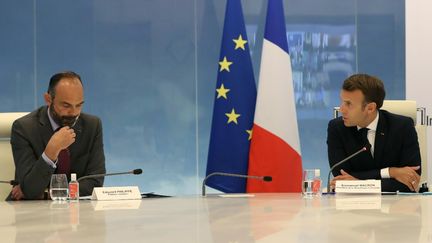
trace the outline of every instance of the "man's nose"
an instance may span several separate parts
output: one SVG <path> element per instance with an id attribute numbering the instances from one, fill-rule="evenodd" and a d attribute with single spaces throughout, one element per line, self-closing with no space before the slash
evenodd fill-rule
<path id="1" fill-rule="evenodd" d="M 344 104 L 341 104 L 340 107 L 339 111 L 340 109 L 340 113 L 345 113 L 346 112 L 346 108 Z"/>
<path id="2" fill-rule="evenodd" d="M 75 116 L 79 115 L 81 109 L 76 107 L 72 107 L 68 109 L 68 116 Z"/>

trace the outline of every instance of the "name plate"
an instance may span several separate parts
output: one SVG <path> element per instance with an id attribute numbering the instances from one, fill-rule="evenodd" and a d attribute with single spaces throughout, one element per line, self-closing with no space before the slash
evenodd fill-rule
<path id="1" fill-rule="evenodd" d="M 335 192 L 338 193 L 343 193 L 362 194 L 380 194 L 381 192 L 381 181 L 379 180 L 337 180 L 336 183 Z"/>
<path id="2" fill-rule="evenodd" d="M 92 196 L 92 200 L 123 200 L 140 199 L 142 198 L 138 186 L 124 186 L 122 187 L 95 187 L 93 190 Z"/>

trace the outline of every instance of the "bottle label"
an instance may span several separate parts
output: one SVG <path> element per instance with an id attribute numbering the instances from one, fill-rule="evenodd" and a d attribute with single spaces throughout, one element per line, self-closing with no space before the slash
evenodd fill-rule
<path id="1" fill-rule="evenodd" d="M 312 189 L 313 193 L 319 193 L 321 188 L 321 181 L 319 180 L 314 180 L 312 184 Z"/>
<path id="2" fill-rule="evenodd" d="M 78 191 L 78 185 L 76 184 L 70 184 L 69 187 L 69 195 L 70 199 L 77 199 L 78 195 L 77 197 L 78 193 L 77 195 Z"/>

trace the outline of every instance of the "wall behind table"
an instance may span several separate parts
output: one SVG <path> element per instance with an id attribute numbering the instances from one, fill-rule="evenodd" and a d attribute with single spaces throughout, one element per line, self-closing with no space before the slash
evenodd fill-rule
<path id="1" fill-rule="evenodd" d="M 432 117 L 432 101 L 431 92 L 432 90 L 431 75 L 430 71 L 432 62 L 431 60 L 432 54 L 431 42 L 432 38 L 432 30 L 426 23 L 430 23 L 432 19 L 430 12 L 432 8 L 432 2 L 421 0 L 406 1 L 406 87 L 407 99 L 417 100 L 417 106 L 426 108 L 427 122 L 428 130 L 427 134 L 428 142 L 428 184 L 430 189 L 432 182 L 432 166 L 430 162 L 432 157 L 432 136 L 431 121 L 429 121 Z"/>
<path id="2" fill-rule="evenodd" d="M 226 1 L 214 0 L 170 0 L 154 1 L 78 0 L 73 2 L 62 0 L 28 1 L 0 1 L 0 111 L 29 111 L 43 104 L 42 96 L 46 89 L 49 77 L 59 70 L 72 69 L 81 74 L 84 81 L 86 102 L 83 111 L 101 116 L 104 127 L 104 139 L 108 171 L 120 171 L 141 167 L 144 171 L 144 175 L 133 177 L 124 176 L 107 178 L 106 185 L 124 185 L 137 184 L 143 192 L 150 191 L 169 194 L 198 194 L 205 170 L 219 52 Z M 288 36 L 293 66 L 302 154 L 305 168 L 321 168 L 323 176 L 328 170 L 326 147 L 326 125 L 332 114 L 332 107 L 339 104 L 339 88 L 343 79 L 354 72 L 370 72 L 383 78 L 391 98 L 404 98 L 404 57 L 404 1 L 386 0 L 375 1 L 317 0 L 308 1 L 284 0 Z M 263 29 L 267 2 L 263 0 L 242 1 L 256 79 L 258 78 Z"/>

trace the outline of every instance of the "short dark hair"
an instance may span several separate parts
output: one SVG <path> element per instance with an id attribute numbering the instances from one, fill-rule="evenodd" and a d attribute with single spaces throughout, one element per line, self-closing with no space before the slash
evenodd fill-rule
<path id="1" fill-rule="evenodd" d="M 351 91 L 360 90 L 363 94 L 365 98 L 364 102 L 368 103 L 375 102 L 378 110 L 382 107 L 385 96 L 385 90 L 383 82 L 379 78 L 366 74 L 356 74 L 347 78 L 343 83 L 342 89 L 346 91 Z"/>
<path id="2" fill-rule="evenodd" d="M 55 88 L 61 79 L 65 78 L 69 78 L 71 79 L 75 78 L 79 80 L 81 83 L 82 85 L 82 81 L 80 75 L 72 71 L 65 71 L 54 74 L 50 79 L 50 80 L 47 93 L 50 94 L 51 98 L 54 98 L 55 96 Z"/>

